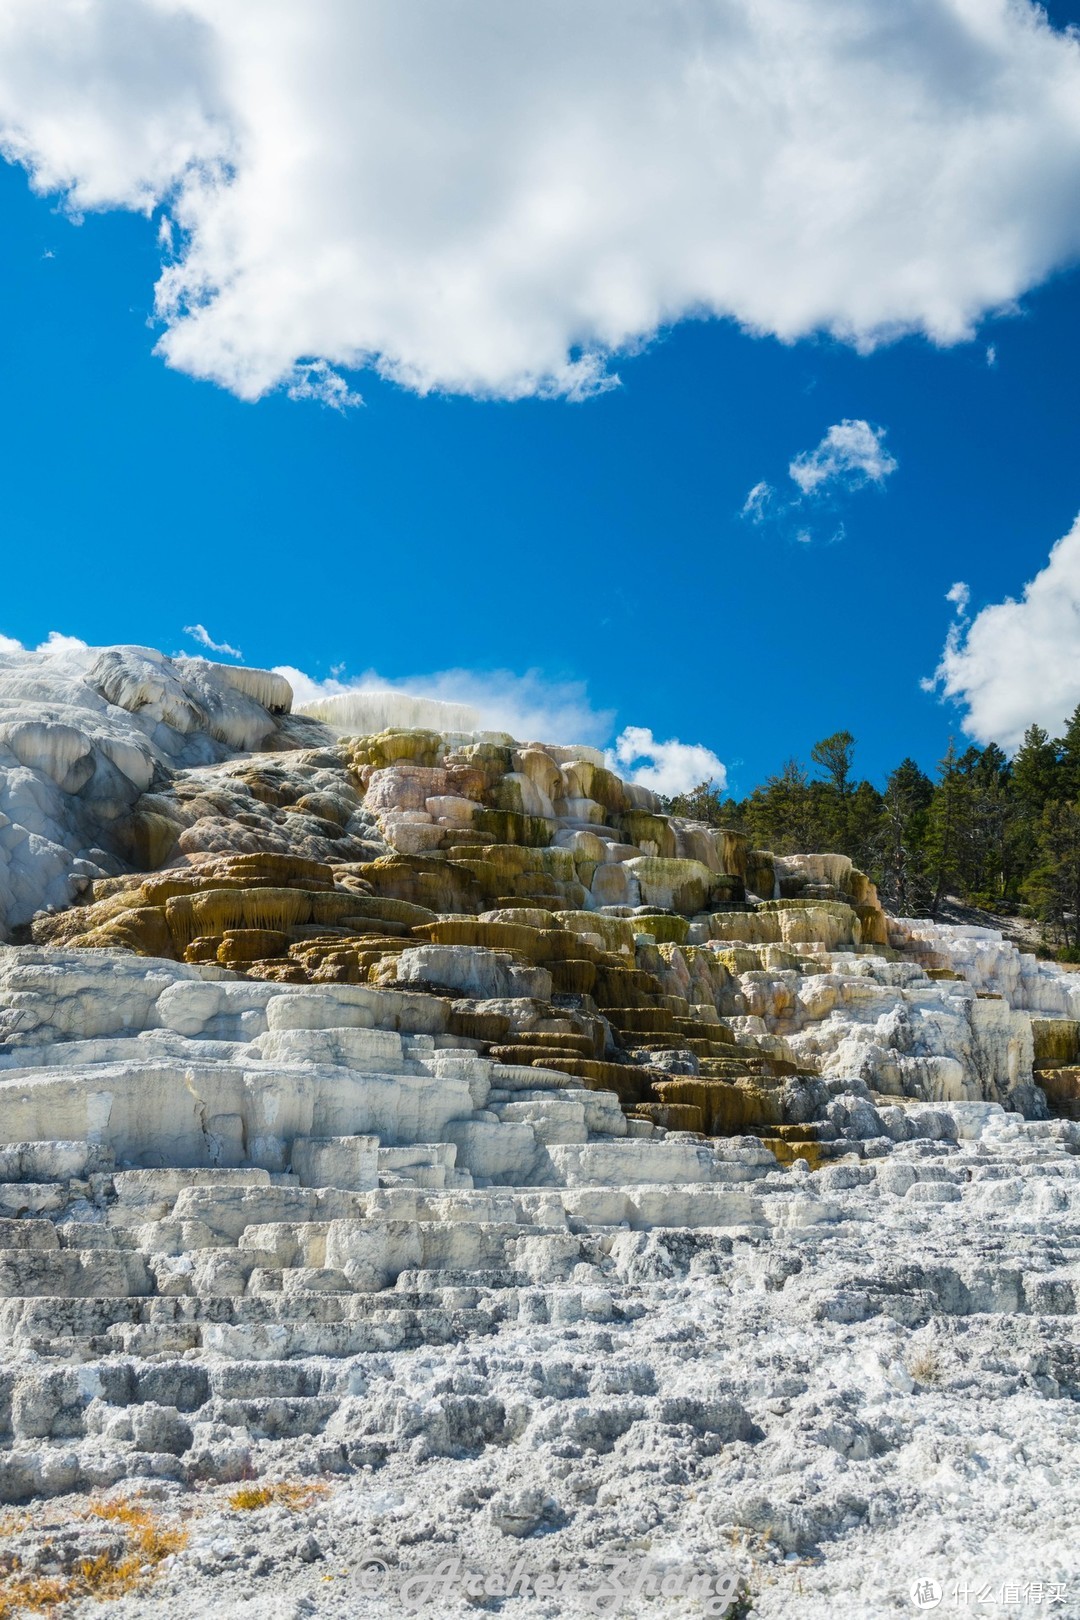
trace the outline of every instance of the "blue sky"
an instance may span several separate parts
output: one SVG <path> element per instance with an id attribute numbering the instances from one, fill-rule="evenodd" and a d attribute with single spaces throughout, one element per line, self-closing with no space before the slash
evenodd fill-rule
<path id="1" fill-rule="evenodd" d="M 251 401 L 155 356 L 154 285 L 161 271 L 160 210 L 148 218 L 118 208 L 67 218 L 53 195 L 33 196 L 22 166 L 0 165 L 3 501 L 0 633 L 32 646 L 54 629 L 97 643 L 130 641 L 198 652 L 183 626 L 199 623 L 254 665 L 293 665 L 315 678 L 373 670 L 390 680 L 449 670 L 539 672 L 547 683 L 583 683 L 593 709 L 614 712 L 611 733 L 628 724 L 713 748 L 738 793 L 839 726 L 856 733 L 860 771 L 878 779 L 907 752 L 931 769 L 966 712 L 919 687 L 937 666 L 953 612 L 944 595 L 958 579 L 970 586 L 970 615 L 1023 591 L 1080 511 L 1078 371 L 1080 284 L 1066 263 L 1022 294 L 1013 313 L 982 316 L 972 339 L 941 347 L 916 333 L 864 354 L 834 337 L 749 337 L 730 319 L 682 319 L 613 366 L 622 384 L 582 400 L 419 395 L 370 371 L 341 372 L 365 403 L 343 411 L 276 392 Z M 763 480 L 794 498 L 787 465 L 845 419 L 870 423 L 897 464 L 887 477 L 802 506 L 786 519 L 754 525 L 741 512 L 749 490 Z"/>

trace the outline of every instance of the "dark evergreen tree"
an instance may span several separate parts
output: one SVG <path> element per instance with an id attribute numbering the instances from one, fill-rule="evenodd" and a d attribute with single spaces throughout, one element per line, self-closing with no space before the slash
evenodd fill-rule
<path id="1" fill-rule="evenodd" d="M 889 775 L 882 803 L 878 850 L 877 874 L 884 903 L 900 915 L 922 915 L 928 910 L 932 896 L 925 869 L 928 815 L 934 795 L 934 784 L 911 758 L 907 758 Z"/>
<path id="2" fill-rule="evenodd" d="M 1068 720 L 1064 734 L 1054 745 L 1058 754 L 1058 797 L 1069 802 L 1080 801 L 1080 705 L 1078 705 Z"/>
<path id="3" fill-rule="evenodd" d="M 842 798 L 847 795 L 855 745 L 855 738 L 849 731 L 843 730 L 832 734 L 814 744 L 811 749 L 811 760 L 826 772 L 828 778 L 838 795 Z"/>
<path id="4" fill-rule="evenodd" d="M 1051 741 L 1046 731 L 1034 723 L 1026 730 L 1023 741 L 1014 758 L 1012 766 L 1012 781 L 1020 804 L 1039 815 L 1043 806 L 1052 799 L 1060 797 L 1058 765 L 1058 745 Z"/>
<path id="5" fill-rule="evenodd" d="M 930 906 L 931 914 L 936 916 L 946 895 L 953 886 L 959 886 L 964 816 L 965 774 L 960 765 L 953 740 L 951 738 L 947 751 L 939 765 L 938 778 L 929 812 L 926 842 L 927 870 L 932 892 Z"/>
<path id="6" fill-rule="evenodd" d="M 1052 801 L 1043 812 L 1039 832 L 1037 863 L 1028 881 L 1027 892 L 1039 917 L 1047 927 L 1052 938 L 1063 947 L 1066 955 L 1074 960 L 1080 957 L 1080 809 L 1077 805 Z"/>
<path id="7" fill-rule="evenodd" d="M 662 803 L 666 813 L 692 820 L 703 822 L 715 827 L 734 826 L 738 824 L 738 807 L 731 801 L 725 801 L 722 791 L 712 781 L 705 781 L 686 793 L 663 799 Z"/>

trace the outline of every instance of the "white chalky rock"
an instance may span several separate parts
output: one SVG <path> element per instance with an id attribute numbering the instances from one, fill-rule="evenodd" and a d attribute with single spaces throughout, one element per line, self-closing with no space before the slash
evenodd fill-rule
<path id="1" fill-rule="evenodd" d="M 963 981 L 931 980 L 912 962 L 830 952 L 822 974 L 753 970 L 740 974 L 739 982 L 747 1014 L 730 1019 L 734 1028 L 752 1034 L 751 1017 L 759 1020 L 758 1031 L 782 1038 L 797 1062 L 812 1062 L 824 1075 L 856 1075 L 877 1090 L 933 1100 L 1003 1100 L 1032 1081 L 1033 1045 L 1030 1014 L 1019 995 L 1015 1007 L 1003 995 L 988 999 Z"/>
<path id="2" fill-rule="evenodd" d="M 138 1601 L 164 1618 L 249 1606 L 254 1574 L 266 1613 L 303 1606 L 321 1550 L 353 1569 L 377 1546 L 395 1572 L 422 1567 L 433 1532 L 493 1568 L 509 1538 L 529 1537 L 566 1572 L 617 1543 L 678 1564 L 738 1562 L 764 1619 L 900 1612 L 915 1570 L 1073 1576 L 1077 1512 L 1075 1319 L 1080 1296 L 1080 1123 L 1049 1119 L 1032 1077 L 1032 1017 L 1078 1017 L 1076 977 L 1024 956 L 992 933 L 916 922 L 885 922 L 869 883 L 844 856 L 788 857 L 754 869 L 786 895 L 760 909 L 709 911 L 751 867 L 742 836 L 677 820 L 631 834 L 621 806 L 657 815 L 655 795 L 602 774 L 599 752 L 474 734 L 482 769 L 441 764 L 324 769 L 331 731 L 283 717 L 291 697 L 280 677 L 121 648 L 0 658 L 0 911 L 11 926 L 120 867 L 118 834 L 141 791 L 151 812 L 177 768 L 193 808 L 191 850 L 311 850 L 364 907 L 373 899 L 368 860 L 398 850 L 477 844 L 481 808 L 544 818 L 553 846 L 485 920 L 577 936 L 564 941 L 579 982 L 583 939 L 613 957 L 593 1003 L 553 993 L 553 972 L 502 950 L 417 943 L 383 959 L 373 982 L 292 984 L 118 952 L 0 946 L 0 1503 L 127 1483 L 190 1520 L 191 1541 Z M 744 1062 L 747 1093 L 807 1139 L 789 1171 L 756 1136 L 706 1139 L 624 1111 L 569 1054 L 619 1055 L 639 1032 L 650 1063 L 674 1069 L 693 1087 Z M 309 1511 L 216 1516 L 217 1488 L 261 1474 L 331 1482 Z M 341 732 L 423 723 L 472 733 L 471 716 L 351 695 L 327 708 Z M 37 1571 L 70 1542 L 20 1520 L 10 1532 L 12 1554 Z M 648 924 L 637 910 L 671 904 L 686 920 Z M 294 770 L 304 804 L 271 802 Z M 817 1072 L 774 1077 L 763 1056 Z M 637 941 L 685 930 L 693 948 Z M 423 757 L 445 760 L 448 738 L 423 740 Z M 512 769 L 482 788 L 498 748 Z M 578 909 L 552 913 L 551 879 Z M 536 1604 L 501 1595 L 509 1620 Z M 442 853 L 417 876 L 437 888 Z M 245 768 L 267 801 L 239 793 Z M 393 909 L 374 918 L 405 941 Z"/>
<path id="3" fill-rule="evenodd" d="M 379 1179 L 379 1136 L 352 1135 L 332 1138 L 294 1138 L 291 1149 L 291 1168 L 305 1187 L 335 1187 L 359 1192 L 377 1188 Z"/>
<path id="4" fill-rule="evenodd" d="M 223 760 L 232 752 L 260 747 L 271 737 L 293 700 L 288 683 L 272 672 L 239 669 L 186 658 L 170 659 L 152 649 L 133 647 L 99 649 L 61 644 L 40 654 L 0 652 L 0 940 L 43 908 L 62 909 L 78 896 L 90 876 L 103 876 L 101 845 L 113 850 L 111 871 L 116 871 L 114 832 L 159 772 Z"/>
<path id="5" fill-rule="evenodd" d="M 1001 996 L 1011 1007 L 1053 1017 L 1080 1018 L 1080 982 L 1077 975 L 1022 951 L 996 931 L 972 926 L 937 924 L 925 920 L 895 919 L 889 924 L 895 935 L 916 958 L 929 966 L 948 967 L 960 973 L 973 990 Z"/>
<path id="6" fill-rule="evenodd" d="M 407 949 L 396 959 L 395 970 L 398 983 L 427 984 L 452 990 L 462 995 L 484 1000 L 505 997 L 534 997 L 541 1000 L 550 999 L 552 982 L 550 973 L 542 967 L 529 967 L 516 962 L 508 953 L 466 946 L 426 945 Z"/>

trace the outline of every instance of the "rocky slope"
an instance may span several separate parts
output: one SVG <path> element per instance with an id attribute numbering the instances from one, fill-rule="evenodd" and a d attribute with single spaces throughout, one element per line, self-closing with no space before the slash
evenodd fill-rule
<path id="1" fill-rule="evenodd" d="M 506 1613 L 599 1613 L 584 1590 L 610 1555 L 653 1559 L 676 1613 L 725 1612 L 725 1590 L 676 1591 L 678 1569 L 738 1577 L 754 1613 L 873 1616 L 910 1612 L 917 1578 L 1072 1583 L 1080 1614 L 1080 1574 L 1069 1538 L 1080 1486 L 1076 1465 L 1080 979 L 1025 955 L 990 930 L 887 919 L 868 880 L 838 855 L 775 859 L 735 834 L 676 820 L 589 750 L 453 729 L 469 716 L 370 709 L 354 697 L 299 716 L 280 677 L 121 647 L 0 663 L 0 1061 L 0 1500 L 9 1503 L 0 1614 L 54 1582 L 58 1596 L 150 1615 L 255 1603 L 258 1614 L 400 1612 L 400 1577 L 454 1551 L 490 1567 L 519 1555 L 565 1572 L 558 1592 L 498 1599 Z M 103 1536 L 98 1589 L 79 1560 Z M 466 1613 L 468 1596 L 442 1593 L 434 1612 Z"/>

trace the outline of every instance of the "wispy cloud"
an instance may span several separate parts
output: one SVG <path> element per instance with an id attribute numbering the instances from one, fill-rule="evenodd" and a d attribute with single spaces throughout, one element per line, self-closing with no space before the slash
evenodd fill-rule
<path id="1" fill-rule="evenodd" d="M 829 427 L 816 448 L 794 455 L 786 472 L 797 493 L 780 491 L 764 479 L 753 486 L 743 505 L 740 516 L 757 526 L 775 526 L 796 542 L 806 544 L 823 537 L 831 544 L 844 539 L 845 527 L 837 515 L 842 499 L 871 484 L 881 488 L 898 467 L 898 461 L 885 447 L 886 430 L 861 419 L 845 419 Z M 829 532 L 823 535 L 820 525 L 823 517 Z"/>
<path id="2" fill-rule="evenodd" d="M 768 482 L 763 480 L 754 485 L 748 494 L 741 511 L 743 517 L 755 523 L 764 522 L 777 505 L 777 493 Z"/>
<path id="3" fill-rule="evenodd" d="M 242 661 L 243 655 L 241 651 L 226 642 L 215 642 L 202 624 L 184 626 L 184 634 L 209 650 L 232 657 Z"/>
<path id="4" fill-rule="evenodd" d="M 340 412 L 363 403 L 362 396 L 349 388 L 343 377 L 332 369 L 326 362 L 322 360 L 295 364 L 285 382 L 285 389 L 288 397 L 293 400 L 312 400 Z"/>
<path id="5" fill-rule="evenodd" d="M 390 680 L 371 670 L 347 680 L 339 673 L 320 680 L 288 665 L 275 669 L 291 683 L 297 708 L 319 704 L 324 699 L 368 694 L 374 699 L 398 694 L 406 698 L 434 700 L 462 711 L 457 724 L 446 729 L 506 731 L 517 739 L 602 745 L 610 738 L 615 715 L 613 710 L 598 710 L 592 705 L 583 682 L 549 680 L 537 669 L 520 674 L 505 670 L 482 672 L 457 669 Z M 371 713 L 386 712 L 384 704 L 371 703 Z M 353 713 L 362 713 L 362 706 L 353 705 Z"/>

